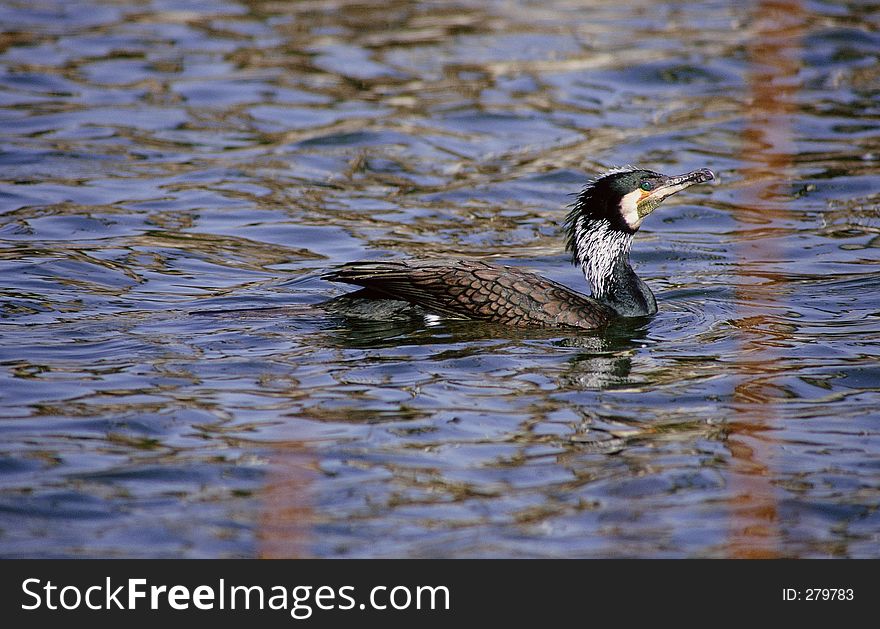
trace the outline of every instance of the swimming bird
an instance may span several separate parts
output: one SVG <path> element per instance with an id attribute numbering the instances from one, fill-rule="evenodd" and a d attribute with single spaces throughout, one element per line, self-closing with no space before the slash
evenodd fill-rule
<path id="1" fill-rule="evenodd" d="M 349 262 L 323 275 L 327 280 L 360 286 L 360 290 L 337 297 L 321 304 L 325 311 L 351 317 L 385 320 L 409 316 L 434 316 L 486 321 L 520 327 L 561 327 L 587 329 L 601 328 L 619 317 L 636 317 L 652 315 L 657 312 L 656 299 L 647 284 L 638 277 L 630 264 L 629 255 L 634 236 L 645 218 L 670 196 L 693 185 L 710 181 L 716 178 L 711 170 L 704 168 L 676 176 L 669 176 L 636 167 L 624 167 L 610 170 L 587 184 L 572 205 L 563 225 L 566 236 L 566 248 L 572 255 L 572 262 L 580 267 L 592 289 L 592 296 L 584 295 L 556 282 L 519 268 L 472 260 L 430 259 Z"/>

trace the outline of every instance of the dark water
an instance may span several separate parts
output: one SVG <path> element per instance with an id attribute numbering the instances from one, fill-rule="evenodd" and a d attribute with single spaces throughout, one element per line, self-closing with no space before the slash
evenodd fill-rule
<path id="1" fill-rule="evenodd" d="M 0 16 L 0 555 L 7 557 L 185 556 L 880 557 L 880 3 L 858 1 L 640 2 L 187 1 L 1 0 Z M 563 254 L 559 226 L 566 205 L 588 176 L 626 162 L 673 173 L 709 166 L 721 181 L 677 195 L 646 221 L 633 248 L 634 265 L 658 295 L 659 315 L 600 335 L 514 330 L 469 323 L 353 323 L 323 317 L 308 305 L 341 292 L 314 275 L 345 260 L 428 254 L 483 258 L 525 266 L 584 291 L 583 280 Z M 284 307 L 236 316 L 191 316 L 197 310 Z"/>

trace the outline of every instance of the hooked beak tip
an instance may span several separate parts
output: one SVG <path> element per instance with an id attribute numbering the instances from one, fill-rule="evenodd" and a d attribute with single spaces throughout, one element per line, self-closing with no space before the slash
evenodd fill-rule
<path id="1" fill-rule="evenodd" d="M 710 181 L 715 180 L 716 177 L 712 170 L 707 168 L 703 168 L 695 171 L 695 175 L 697 175 L 697 179 L 696 183 L 702 183 Z"/>
<path id="2" fill-rule="evenodd" d="M 676 192 L 693 185 L 700 184 L 715 180 L 715 174 L 709 168 L 702 168 L 679 176 L 669 178 L 664 188 L 666 188 L 672 193 Z"/>
<path id="3" fill-rule="evenodd" d="M 714 172 L 707 168 L 702 168 L 671 179 L 672 184 L 684 183 L 689 186 L 691 185 L 703 183 L 714 180 L 716 178 Z"/>

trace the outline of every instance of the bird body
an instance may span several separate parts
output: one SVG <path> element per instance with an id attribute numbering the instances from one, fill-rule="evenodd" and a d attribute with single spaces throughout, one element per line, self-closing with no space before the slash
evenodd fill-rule
<path id="1" fill-rule="evenodd" d="M 519 268 L 478 261 L 437 259 L 349 263 L 326 275 L 326 279 L 363 286 L 361 290 L 324 303 L 325 310 L 352 315 L 352 309 L 365 306 L 389 299 L 398 303 L 397 310 L 386 310 L 384 316 L 408 311 L 412 314 L 440 314 L 451 318 L 490 321 L 513 326 L 596 328 L 606 324 L 618 316 L 613 309 L 589 297 L 578 293 L 563 285 Z M 422 310 L 411 311 L 406 306 L 416 306 Z"/>
<path id="2" fill-rule="evenodd" d="M 620 317 L 648 316 L 657 312 L 656 299 L 648 286 L 636 275 L 628 260 L 633 238 L 643 219 L 667 197 L 692 185 L 715 179 L 711 171 L 703 169 L 673 177 L 642 169 L 628 167 L 610 171 L 585 186 L 572 206 L 564 224 L 567 235 L 567 248 L 592 288 L 592 296 L 583 295 L 560 284 L 519 268 L 469 260 L 403 260 L 350 262 L 325 274 L 324 279 L 360 286 L 360 290 L 327 301 L 322 306 L 329 312 L 346 316 L 385 320 L 402 316 L 431 315 L 486 321 L 521 327 L 558 327 L 597 329 Z"/>

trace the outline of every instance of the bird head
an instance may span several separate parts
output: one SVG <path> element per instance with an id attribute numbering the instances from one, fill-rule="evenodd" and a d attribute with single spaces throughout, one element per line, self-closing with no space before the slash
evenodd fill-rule
<path id="1" fill-rule="evenodd" d="M 570 227 L 574 227 L 580 217 L 589 221 L 605 221 L 614 229 L 629 233 L 637 231 L 643 219 L 656 209 L 666 198 L 693 185 L 710 181 L 716 178 L 711 170 L 705 168 L 675 176 L 664 175 L 653 171 L 631 167 L 624 167 L 611 170 L 586 185 L 578 197 L 566 222 Z"/>

